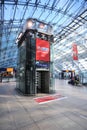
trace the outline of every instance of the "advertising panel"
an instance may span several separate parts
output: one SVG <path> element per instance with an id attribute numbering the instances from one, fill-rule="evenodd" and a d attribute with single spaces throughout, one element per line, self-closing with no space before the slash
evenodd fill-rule
<path id="1" fill-rule="evenodd" d="M 78 60 L 78 54 L 77 45 L 75 43 L 72 45 L 73 55 L 73 60 Z"/>
<path id="2" fill-rule="evenodd" d="M 13 72 L 13 68 L 7 68 L 7 72 Z"/>
<path id="3" fill-rule="evenodd" d="M 36 61 L 36 67 L 39 68 L 47 68 L 48 70 L 49 66 L 49 62 Z"/>
<path id="4" fill-rule="evenodd" d="M 48 41 L 39 39 L 38 37 L 36 40 L 36 61 L 42 61 L 49 62 L 50 60 L 50 45 Z"/>

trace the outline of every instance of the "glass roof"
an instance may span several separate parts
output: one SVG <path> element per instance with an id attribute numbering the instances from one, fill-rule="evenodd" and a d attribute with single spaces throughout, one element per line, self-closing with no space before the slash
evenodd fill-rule
<path id="1" fill-rule="evenodd" d="M 17 54 L 18 48 L 17 50 L 17 45 L 15 44 L 16 38 L 20 31 L 20 29 L 23 25 L 25 20 L 28 18 L 35 18 L 41 21 L 48 23 L 53 26 L 54 34 L 54 39 L 55 39 L 53 47 L 54 47 L 54 65 L 55 71 L 60 71 L 63 69 L 68 69 L 68 68 L 77 70 L 78 71 L 87 71 L 87 0 L 1 0 L 0 3 L 0 52 L 0 67 L 17 67 Z M 78 61 L 73 61 L 72 56 L 72 46 L 73 42 L 77 44 L 78 52 Z"/>

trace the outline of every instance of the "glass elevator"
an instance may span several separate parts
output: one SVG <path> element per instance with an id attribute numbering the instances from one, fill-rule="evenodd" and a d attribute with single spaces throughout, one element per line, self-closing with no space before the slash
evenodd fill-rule
<path id="1" fill-rule="evenodd" d="M 22 92 L 23 94 L 28 95 L 33 95 L 39 93 L 50 93 L 54 92 L 54 80 L 52 76 L 53 74 L 53 52 L 52 54 L 53 35 L 52 35 L 48 33 L 42 32 L 35 29 L 27 28 L 29 29 L 26 29 L 18 40 L 18 54 L 17 71 L 17 83 L 16 88 Z"/>

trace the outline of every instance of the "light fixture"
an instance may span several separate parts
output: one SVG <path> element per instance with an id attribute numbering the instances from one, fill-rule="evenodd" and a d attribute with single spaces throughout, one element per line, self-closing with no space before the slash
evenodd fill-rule
<path id="1" fill-rule="evenodd" d="M 33 24 L 32 20 L 28 20 L 30 21 L 27 21 L 27 28 L 31 28 L 33 25 Z"/>
<path id="2" fill-rule="evenodd" d="M 16 39 L 16 43 L 18 43 L 21 38 L 23 34 L 22 32 L 21 32 Z"/>
<path id="3" fill-rule="evenodd" d="M 39 28 L 43 29 L 45 26 L 45 24 L 41 23 L 39 24 Z"/>

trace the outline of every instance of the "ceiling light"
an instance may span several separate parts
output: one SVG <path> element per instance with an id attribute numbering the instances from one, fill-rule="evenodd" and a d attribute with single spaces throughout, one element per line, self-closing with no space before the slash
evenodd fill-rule
<path id="1" fill-rule="evenodd" d="M 27 23 L 27 28 L 31 28 L 33 25 L 32 19 L 31 21 L 30 19 Z"/>
<path id="2" fill-rule="evenodd" d="M 39 26 L 39 28 L 43 29 L 45 26 L 43 23 L 40 23 Z"/>

